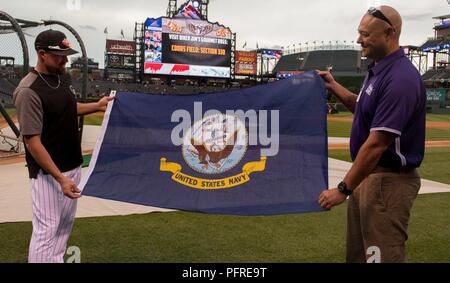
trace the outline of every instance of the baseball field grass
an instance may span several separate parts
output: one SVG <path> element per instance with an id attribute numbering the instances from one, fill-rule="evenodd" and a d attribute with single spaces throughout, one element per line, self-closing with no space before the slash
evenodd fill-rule
<path id="1" fill-rule="evenodd" d="M 343 121 L 328 121 L 328 133 L 330 137 L 350 137 L 352 123 Z M 426 140 L 435 141 L 450 140 L 450 129 L 428 128 L 426 130 Z"/>
<path id="2" fill-rule="evenodd" d="M 450 175 L 449 171 L 450 165 L 450 148 L 446 147 L 438 148 L 427 148 L 426 151 L 424 160 L 419 170 L 421 177 L 427 179 L 443 183 L 450 184 Z M 350 162 L 351 162 L 350 154 L 348 150 L 329 150 L 329 157 Z M 450 204 L 449 206 L 448 212 L 450 218 Z"/>
<path id="3" fill-rule="evenodd" d="M 326 262 L 339 263 L 345 261 L 346 203 L 328 212 L 264 217 L 241 217 L 182 212 L 158 213 L 138 215 L 77 219 L 68 246 L 79 246 L 81 253 L 81 262 L 129 262 L 169 263 L 223 262 L 227 263 L 294 262 Z M 407 251 L 409 262 L 437 263 L 441 262 L 450 263 L 450 193 L 419 195 L 412 212 Z M 0 262 L 26 262 L 28 246 L 31 233 L 31 222 L 0 224 Z M 450 148 L 428 148 L 420 173 L 425 178 L 450 184 Z M 328 124 L 330 136 L 348 136 L 351 122 L 333 122 Z M 329 157 L 349 161 L 348 150 L 329 150 Z M 102 120 L 101 114 L 86 118 L 86 124 L 100 125 Z M 435 116 L 436 122 L 442 122 L 443 117 Z"/>
<path id="4" fill-rule="evenodd" d="M 81 262 L 178 262 L 182 263 L 199 262 L 230 262 L 235 263 L 256 262 L 345 262 L 345 219 L 346 203 L 328 212 L 264 217 L 240 217 L 181 212 L 159 213 L 140 215 L 76 219 L 69 245 L 81 248 Z M 407 245 L 408 261 L 430 263 L 443 262 L 450 263 L 450 193 L 419 195 L 413 209 Z M 0 262 L 26 262 L 29 239 L 31 232 L 31 222 L 0 224 L 0 238 L 2 242 L 0 253 Z M 428 148 L 423 165 L 420 170 L 422 177 L 449 184 L 450 148 Z M 350 157 L 347 150 L 329 150 L 329 157 L 349 161 Z"/>
<path id="5" fill-rule="evenodd" d="M 81 254 L 81 262 L 137 262 L 160 263 L 200 263 L 204 262 L 245 263 L 252 262 L 256 263 L 318 262 L 328 262 L 337 263 L 345 261 L 345 219 L 346 203 L 328 212 L 264 217 L 240 217 L 181 212 L 155 213 L 139 215 L 77 219 L 68 245 L 80 247 Z M 425 263 L 450 262 L 450 221 L 449 212 L 450 194 L 440 194 L 420 195 L 413 208 L 407 244 L 408 261 Z M 28 245 L 31 231 L 31 222 L 0 224 L 0 237 L 2 244 L 0 251 L 0 262 L 26 262 Z"/>
<path id="6" fill-rule="evenodd" d="M 85 125 L 101 126 L 103 121 L 103 115 L 101 114 L 93 114 L 84 117 L 84 121 Z"/>
<path id="7" fill-rule="evenodd" d="M 427 114 L 427 121 L 434 122 L 450 122 L 450 115 L 436 114 Z M 331 117 L 348 118 L 352 118 L 353 116 L 353 114 L 349 112 L 340 112 L 336 114 L 331 115 L 333 116 Z"/>

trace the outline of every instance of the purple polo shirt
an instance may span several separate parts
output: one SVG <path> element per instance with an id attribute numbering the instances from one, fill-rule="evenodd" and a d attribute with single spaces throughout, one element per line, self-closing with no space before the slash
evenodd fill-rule
<path id="1" fill-rule="evenodd" d="M 395 168 L 408 167 L 415 168 L 420 166 L 424 156 L 426 107 L 426 92 L 421 75 L 406 56 L 402 48 L 376 63 L 369 66 L 369 70 L 357 100 L 350 142 L 351 158 L 355 160 L 360 149 L 367 139 L 371 131 L 384 131 L 393 133 L 397 136 L 395 140 L 383 154 L 377 166 Z"/>

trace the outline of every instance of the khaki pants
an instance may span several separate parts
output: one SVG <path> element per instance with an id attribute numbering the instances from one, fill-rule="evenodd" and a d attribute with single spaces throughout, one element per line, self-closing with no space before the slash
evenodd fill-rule
<path id="1" fill-rule="evenodd" d="M 411 208 L 420 188 L 420 177 L 416 170 L 403 173 L 379 172 L 382 170 L 375 170 L 372 174 L 367 177 L 349 198 L 347 218 L 347 262 L 354 263 L 363 263 L 369 260 L 372 261 L 377 258 L 383 263 L 406 262 L 405 247 L 405 243 L 408 238 L 407 230 L 410 218 Z M 378 255 L 375 254 L 379 251 Z"/>

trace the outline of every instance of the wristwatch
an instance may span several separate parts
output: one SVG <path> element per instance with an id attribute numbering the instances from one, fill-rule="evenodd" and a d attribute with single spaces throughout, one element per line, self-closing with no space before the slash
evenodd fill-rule
<path id="1" fill-rule="evenodd" d="M 345 195 L 349 196 L 351 195 L 353 191 L 348 189 L 347 186 L 347 184 L 343 181 L 338 184 L 338 191 L 344 194 Z"/>

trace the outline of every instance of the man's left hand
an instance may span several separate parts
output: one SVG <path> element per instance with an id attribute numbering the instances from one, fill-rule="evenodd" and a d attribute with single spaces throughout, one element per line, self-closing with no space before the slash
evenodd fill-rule
<path id="1" fill-rule="evenodd" d="M 341 204 L 342 203 L 346 200 L 347 196 L 340 192 L 339 192 L 337 188 L 332 189 L 323 191 L 319 197 L 319 203 L 322 208 L 325 208 L 329 210 L 333 207 Z"/>
<path id="2" fill-rule="evenodd" d="M 105 112 L 107 108 L 108 103 L 113 100 L 114 100 L 114 97 L 112 97 L 106 96 L 102 98 L 97 102 L 98 104 L 98 111 L 102 111 Z"/>

